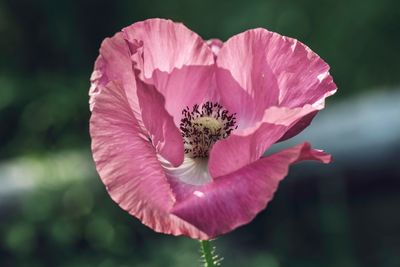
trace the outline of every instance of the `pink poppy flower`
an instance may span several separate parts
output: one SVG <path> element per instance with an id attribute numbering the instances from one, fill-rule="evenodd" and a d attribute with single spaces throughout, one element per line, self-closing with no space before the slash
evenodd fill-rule
<path id="1" fill-rule="evenodd" d="M 261 28 L 249 30 L 233 37 L 224 43 L 218 40 L 203 41 L 198 35 L 179 23 L 161 19 L 149 19 L 127 27 L 102 43 L 91 79 L 90 100 L 91 114 L 90 127 L 93 155 L 97 170 L 111 197 L 122 208 L 157 232 L 206 240 L 228 232 L 251 221 L 272 199 L 280 181 L 286 176 L 290 165 L 303 160 L 315 160 L 325 163 L 330 162 L 331 156 L 319 150 L 312 149 L 306 142 L 263 158 L 263 153 L 273 144 L 293 136 L 303 130 L 323 107 L 325 98 L 337 90 L 329 71 L 329 66 L 315 53 L 298 41 Z"/>

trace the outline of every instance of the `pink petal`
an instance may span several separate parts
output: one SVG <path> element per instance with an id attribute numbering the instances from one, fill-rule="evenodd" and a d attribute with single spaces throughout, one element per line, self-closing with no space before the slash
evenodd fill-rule
<path id="1" fill-rule="evenodd" d="M 217 60 L 217 83 L 222 103 L 230 112 L 236 112 L 240 128 L 244 128 L 251 125 L 261 119 L 264 111 L 267 107 L 279 104 L 279 88 L 276 76 L 270 64 L 267 59 L 271 49 L 274 49 L 268 34 L 265 34 L 264 30 L 258 29 L 244 32 L 229 39 L 223 46 L 219 52 Z"/>
<path id="2" fill-rule="evenodd" d="M 197 34 L 190 30 L 180 23 L 175 23 L 170 20 L 160 19 L 149 19 L 147 20 L 135 23 L 123 29 L 126 38 L 129 43 L 135 44 L 139 42 L 143 44 L 143 65 L 141 68 L 146 79 L 150 79 L 156 70 L 169 73 L 175 68 L 181 68 L 184 66 L 192 66 L 213 65 L 212 53 L 204 41 Z"/>
<path id="3" fill-rule="evenodd" d="M 233 37 L 226 42 L 219 53 L 217 61 L 218 68 L 217 75 L 217 82 L 223 103 L 230 111 L 238 113 L 239 128 L 249 127 L 261 119 L 265 109 L 273 105 L 294 108 L 303 106 L 307 104 L 312 105 L 318 110 L 323 109 L 324 99 L 336 91 L 336 87 L 329 73 L 329 67 L 320 57 L 299 41 L 260 28 L 244 32 Z"/>
<path id="4" fill-rule="evenodd" d="M 164 108 L 165 104 L 164 97 L 151 85 L 146 84 L 138 79 L 137 82 L 137 92 L 139 100 L 143 122 L 150 135 L 150 139 L 157 152 L 167 160 L 174 166 L 178 166 L 183 162 L 184 152 L 183 140 L 180 131 L 175 125 L 173 119 Z"/>
<path id="5" fill-rule="evenodd" d="M 164 96 L 165 102 L 165 108 L 174 119 L 175 125 L 178 126 L 182 118 L 182 110 L 186 108 L 187 106 L 191 108 L 196 104 L 200 104 L 206 101 L 215 101 L 216 98 L 215 93 L 216 83 L 215 85 L 214 66 L 185 66 L 180 69 L 175 69 L 170 73 L 161 72 L 157 70 L 154 72 L 153 79 L 156 80 L 155 86 L 160 93 Z"/>
<path id="6" fill-rule="evenodd" d="M 107 84 L 107 81 L 105 81 L 107 78 L 103 73 L 104 64 L 104 60 L 102 56 L 98 56 L 97 60 L 96 58 L 94 69 L 91 75 L 90 79 L 91 85 L 89 91 L 89 103 L 90 111 L 92 111 L 95 103 L 95 99 L 96 97 L 99 93 L 102 87 L 106 84 Z"/>
<path id="7" fill-rule="evenodd" d="M 115 81 L 121 84 L 125 90 L 130 104 L 136 118 L 141 124 L 141 119 L 140 110 L 136 93 L 135 78 L 130 57 L 130 52 L 125 40 L 124 41 L 123 33 L 119 32 L 110 38 L 106 38 L 101 45 L 100 50 L 100 54 L 95 63 L 94 70 L 91 77 L 91 87 L 89 92 L 90 98 L 89 102 L 92 110 L 95 103 L 96 97 L 103 87 L 107 85 L 111 81 Z"/>
<path id="8" fill-rule="evenodd" d="M 90 132 L 92 140 L 92 151 L 97 170 L 111 197 L 122 208 L 141 220 L 144 224 L 159 232 L 176 235 L 186 235 L 195 238 L 207 238 L 206 234 L 184 221 L 169 213 L 174 204 L 175 199 L 163 170 L 157 158 L 155 149 L 146 137 L 146 133 L 140 128 L 129 104 L 125 90 L 115 83 L 110 83 L 97 94 L 90 122 Z"/>
<path id="9" fill-rule="evenodd" d="M 259 122 L 248 128 L 244 129 L 240 129 L 234 132 L 226 139 L 218 141 L 213 147 L 210 154 L 209 165 L 209 170 L 211 175 L 214 179 L 220 176 L 226 175 L 239 169 L 259 159 L 268 148 L 282 138 L 292 126 L 298 123 L 302 118 L 315 111 L 314 107 L 309 105 L 299 108 L 271 107 L 265 110 L 263 116 Z"/>
<path id="10" fill-rule="evenodd" d="M 139 49 L 137 54 L 132 56 L 136 68 L 142 72 L 139 76 L 142 80 L 155 85 L 157 89 L 165 98 L 167 111 L 173 116 L 176 124 L 178 125 L 181 118 L 181 112 L 187 106 L 191 106 L 194 104 L 200 104 L 203 100 L 207 99 L 215 85 L 215 81 L 213 80 L 214 62 L 213 54 L 205 42 L 195 33 L 190 30 L 180 23 L 175 23 L 169 20 L 159 19 L 150 19 L 145 21 L 136 23 L 124 29 L 125 37 L 130 46 L 143 46 Z"/>
<path id="11" fill-rule="evenodd" d="M 308 126 L 310 125 L 314 117 L 317 115 L 318 111 L 319 110 L 315 110 L 302 118 L 296 123 L 285 133 L 283 137 L 280 138 L 277 142 L 283 141 L 295 136 L 302 131 Z"/>
<path id="12" fill-rule="evenodd" d="M 162 96 L 156 96 L 157 92 L 152 93 L 149 91 L 145 93 L 139 94 L 136 83 L 134 68 L 131 58 L 131 53 L 136 53 L 140 46 L 137 44 L 136 46 L 132 45 L 129 47 L 124 37 L 124 33 L 119 32 L 114 37 L 105 39 L 102 44 L 100 50 L 100 54 L 95 64 L 95 68 L 92 74 L 91 81 L 92 84 L 89 93 L 91 97 L 89 102 L 92 109 L 95 103 L 95 99 L 103 87 L 104 87 L 111 81 L 120 83 L 126 94 L 132 110 L 136 119 L 143 130 L 147 129 L 151 134 L 153 143 L 156 148 L 158 153 L 168 160 L 174 165 L 179 165 L 183 160 L 183 146 L 180 134 L 173 121 L 163 107 L 165 106 Z M 155 119 L 150 117 L 150 108 L 155 107 L 158 115 Z M 151 99 L 152 106 L 145 104 L 146 99 Z M 143 122 L 142 113 L 144 109 L 146 117 L 146 122 Z M 143 98 L 139 106 L 139 95 Z"/>
<path id="13" fill-rule="evenodd" d="M 228 139 L 218 142 L 213 148 L 210 155 L 210 172 L 213 178 L 225 175 L 257 160 L 269 146 L 276 142 L 289 138 L 297 134 L 310 124 L 317 112 L 323 108 L 325 98 L 337 90 L 328 72 L 329 66 L 306 46 L 297 41 L 263 29 L 254 29 L 234 36 L 225 43 L 218 55 L 216 79 L 222 104 L 232 112 L 236 112 L 237 116 L 239 129 L 232 134 Z"/>
<path id="14" fill-rule="evenodd" d="M 325 163 L 330 163 L 331 156 L 321 151 L 312 149 L 308 143 L 304 143 L 282 151 L 261 159 L 231 174 L 221 177 L 213 182 L 202 186 L 174 185 L 173 187 L 178 201 L 174 206 L 172 213 L 193 225 L 207 234 L 209 239 L 228 232 L 251 221 L 261 210 L 265 209 L 268 203 L 273 197 L 279 183 L 288 173 L 289 166 L 294 163 L 304 160 L 316 160 Z"/>
<path id="15" fill-rule="evenodd" d="M 289 127 L 285 126 L 268 123 L 264 123 L 255 131 L 249 135 L 241 135 L 233 134 L 228 138 L 217 142 L 211 149 L 209 160 L 209 171 L 212 177 L 215 179 L 233 172 L 249 164 L 258 160 L 269 146 L 273 144 L 282 137 Z"/>

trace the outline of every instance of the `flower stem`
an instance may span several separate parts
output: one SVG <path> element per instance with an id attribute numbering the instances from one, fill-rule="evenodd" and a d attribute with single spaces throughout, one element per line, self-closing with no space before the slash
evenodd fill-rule
<path id="1" fill-rule="evenodd" d="M 200 240 L 200 244 L 203 263 L 204 263 L 204 267 L 213 267 L 220 266 L 220 262 L 222 261 L 222 258 L 219 258 L 219 256 L 215 254 L 215 246 L 214 248 L 211 244 L 211 241 L 205 240 Z"/>

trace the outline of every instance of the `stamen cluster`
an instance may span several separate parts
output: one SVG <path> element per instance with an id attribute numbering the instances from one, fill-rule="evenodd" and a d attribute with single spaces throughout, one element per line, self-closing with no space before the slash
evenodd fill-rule
<path id="1" fill-rule="evenodd" d="M 185 153 L 192 158 L 203 158 L 208 157 L 210 149 L 217 141 L 228 137 L 233 130 L 237 128 L 236 123 L 236 113 L 230 114 L 221 104 L 208 101 L 201 105 L 195 104 L 192 108 L 186 107 L 182 112 L 183 118 L 181 119 L 180 128 L 184 141 Z"/>

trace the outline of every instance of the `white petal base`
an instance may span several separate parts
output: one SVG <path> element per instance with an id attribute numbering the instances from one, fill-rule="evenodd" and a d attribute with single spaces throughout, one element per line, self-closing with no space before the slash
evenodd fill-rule
<path id="1" fill-rule="evenodd" d="M 195 158 L 195 159 L 185 156 L 183 163 L 177 167 L 173 167 L 168 161 L 163 158 L 159 156 L 159 159 L 164 169 L 167 176 L 176 178 L 183 182 L 187 184 L 194 185 L 202 185 L 211 182 L 212 178 L 208 171 L 208 158 Z"/>

